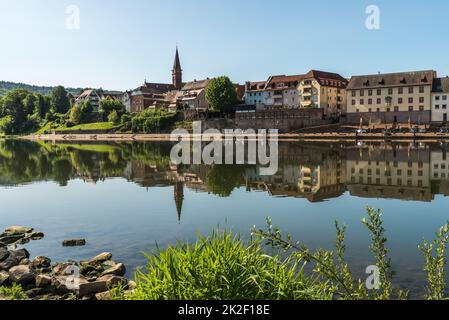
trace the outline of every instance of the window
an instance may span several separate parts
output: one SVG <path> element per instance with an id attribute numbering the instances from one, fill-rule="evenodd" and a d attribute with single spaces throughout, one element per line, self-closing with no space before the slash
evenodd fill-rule
<path id="1" fill-rule="evenodd" d="M 360 90 L 360 96 L 364 96 L 364 90 Z"/>
<path id="2" fill-rule="evenodd" d="M 353 98 L 352 103 L 353 106 L 356 105 L 356 100 L 354 99 Z"/>
<path id="3" fill-rule="evenodd" d="M 356 95 L 356 91 L 354 90 L 350 93 L 352 93 L 352 97 L 355 97 Z"/>
<path id="4" fill-rule="evenodd" d="M 398 104 L 402 104 L 403 102 L 403 98 L 398 98 Z"/>
<path id="5" fill-rule="evenodd" d="M 372 112 L 372 108 L 369 108 L 369 112 L 371 113 Z"/>
<path id="6" fill-rule="evenodd" d="M 445 109 L 443 110 L 447 109 L 447 105 L 442 105 L 442 109 Z"/>
<path id="7" fill-rule="evenodd" d="M 403 88 L 399 88 L 398 90 L 398 94 L 403 94 Z"/>
<path id="8" fill-rule="evenodd" d="M 368 91 L 368 95 L 371 96 L 373 95 L 373 90 L 371 89 L 369 90 Z"/>
<path id="9" fill-rule="evenodd" d="M 371 105 L 372 105 L 373 101 L 373 99 L 368 99 L 368 104 Z"/>
<path id="10" fill-rule="evenodd" d="M 380 112 L 380 108 L 377 108 L 377 112 Z"/>
<path id="11" fill-rule="evenodd" d="M 393 94 L 393 89 L 391 88 L 388 89 L 388 94 L 391 95 Z"/>
<path id="12" fill-rule="evenodd" d="M 425 90 L 424 86 L 420 86 L 419 89 L 419 93 L 424 93 L 425 91 Z"/>
<path id="13" fill-rule="evenodd" d="M 377 95 L 381 95 L 382 91 L 381 89 L 377 89 Z"/>
<path id="14" fill-rule="evenodd" d="M 399 111 L 399 107 L 397 106 L 395 106 L 394 109 L 395 112 L 398 112 Z"/>
<path id="15" fill-rule="evenodd" d="M 424 111 L 424 106 L 419 106 L 419 110 L 422 111 Z"/>
<path id="16" fill-rule="evenodd" d="M 360 99 L 360 104 L 363 105 L 364 103 L 364 99 Z"/>
<path id="17" fill-rule="evenodd" d="M 419 99 L 419 103 L 424 103 L 424 97 L 420 97 Z"/>
<path id="18" fill-rule="evenodd" d="M 413 97 L 409 97 L 408 100 L 409 103 L 413 103 L 414 101 Z"/>
<path id="19" fill-rule="evenodd" d="M 446 101 L 447 99 L 447 95 L 443 95 L 442 98 L 442 100 Z"/>
<path id="20" fill-rule="evenodd" d="M 409 106 L 409 111 L 413 111 L 413 106 Z"/>
<path id="21" fill-rule="evenodd" d="M 381 104 L 381 99 L 379 97 L 377 100 L 377 104 Z"/>
<path id="22" fill-rule="evenodd" d="M 435 100 L 438 101 L 440 100 L 440 96 L 435 96 Z"/>
<path id="23" fill-rule="evenodd" d="M 439 105 L 435 105 L 435 109 L 438 110 L 440 109 L 440 106 Z"/>
<path id="24" fill-rule="evenodd" d="M 413 94 L 414 92 L 414 88 L 413 87 L 409 87 L 408 92 L 410 93 L 408 94 Z"/>
<path id="25" fill-rule="evenodd" d="M 387 112 L 390 112 L 392 110 L 389 108 L 387 108 Z"/>

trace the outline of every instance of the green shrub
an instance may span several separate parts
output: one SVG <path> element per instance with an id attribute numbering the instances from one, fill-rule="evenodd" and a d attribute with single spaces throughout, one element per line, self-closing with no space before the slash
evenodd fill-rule
<path id="1" fill-rule="evenodd" d="M 108 121 L 115 124 L 118 124 L 120 120 L 120 118 L 117 112 L 118 111 L 113 110 L 108 116 Z"/>
<path id="2" fill-rule="evenodd" d="M 9 300 L 24 300 L 28 299 L 23 290 L 20 286 L 15 284 L 11 287 L 0 287 L 0 298 L 5 298 Z"/>
<path id="3" fill-rule="evenodd" d="M 172 128 L 176 121 L 176 114 L 170 113 L 162 109 L 157 109 L 155 110 L 151 109 L 147 109 L 133 116 L 131 122 L 131 130 L 135 133 L 158 133 L 166 131 Z"/>
<path id="4" fill-rule="evenodd" d="M 178 243 L 175 247 L 169 246 L 163 251 L 158 250 L 155 254 L 146 256 L 149 261 L 145 272 L 138 271 L 136 275 L 137 290 L 126 299 L 139 300 L 187 300 L 268 299 L 284 299 L 288 300 L 297 299 L 330 299 L 323 286 L 319 286 L 308 280 L 303 275 L 301 265 L 289 259 L 282 259 L 267 255 L 259 241 L 244 242 L 229 231 L 224 231 L 220 233 L 214 231 L 207 239 L 200 236 L 197 242 L 193 245 Z"/>
<path id="5" fill-rule="evenodd" d="M 5 134 L 13 134 L 14 132 L 14 120 L 12 116 L 7 116 L 0 119 L 0 132 L 4 133 Z"/>

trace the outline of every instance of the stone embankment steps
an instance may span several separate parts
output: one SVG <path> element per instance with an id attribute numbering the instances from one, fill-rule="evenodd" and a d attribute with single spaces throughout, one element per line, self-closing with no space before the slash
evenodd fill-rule
<path id="1" fill-rule="evenodd" d="M 128 290 L 132 290 L 136 287 L 135 283 L 124 278 L 126 270 L 125 264 L 113 262 L 111 253 L 102 253 L 87 261 L 76 262 L 72 261 L 52 264 L 51 260 L 47 257 L 39 256 L 31 260 L 29 252 L 25 248 L 18 249 L 16 248 L 31 241 L 43 239 L 44 234 L 40 232 L 34 232 L 32 228 L 16 226 L 5 229 L 4 233 L 0 234 L 0 286 L 20 285 L 29 299 L 44 300 L 66 300 L 73 299 L 106 300 L 111 297 L 109 290 L 118 284 Z"/>

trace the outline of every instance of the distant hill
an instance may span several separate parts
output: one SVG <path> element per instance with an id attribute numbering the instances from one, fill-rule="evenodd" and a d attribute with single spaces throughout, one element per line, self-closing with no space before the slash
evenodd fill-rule
<path id="1" fill-rule="evenodd" d="M 30 92 L 35 93 L 39 93 L 45 95 L 50 95 L 54 87 L 48 86 L 38 86 L 21 83 L 17 83 L 5 81 L 0 81 L 0 96 L 2 96 L 11 91 L 18 89 L 24 89 Z M 72 94 L 77 95 L 84 89 L 80 88 L 65 88 L 68 92 Z"/>
<path id="2" fill-rule="evenodd" d="M 0 81 L 0 96 L 4 96 L 5 95 L 10 91 L 18 89 L 24 89 L 30 92 L 35 93 L 39 93 L 45 95 L 50 95 L 54 87 L 46 86 L 38 86 L 20 83 L 9 82 L 5 81 Z M 78 95 L 82 89 L 83 88 L 65 88 L 68 92 L 74 95 Z"/>

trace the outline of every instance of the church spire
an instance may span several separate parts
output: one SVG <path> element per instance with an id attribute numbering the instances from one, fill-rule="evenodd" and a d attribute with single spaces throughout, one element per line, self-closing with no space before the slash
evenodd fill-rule
<path id="1" fill-rule="evenodd" d="M 174 198 L 178 215 L 178 221 L 181 222 L 182 210 L 183 203 L 184 199 L 184 183 L 182 182 L 176 182 L 174 186 Z"/>
<path id="2" fill-rule="evenodd" d="M 176 47 L 176 51 L 174 63 L 173 67 L 172 74 L 173 85 L 176 90 L 180 90 L 182 87 L 182 70 L 179 55 L 178 47 Z"/>

